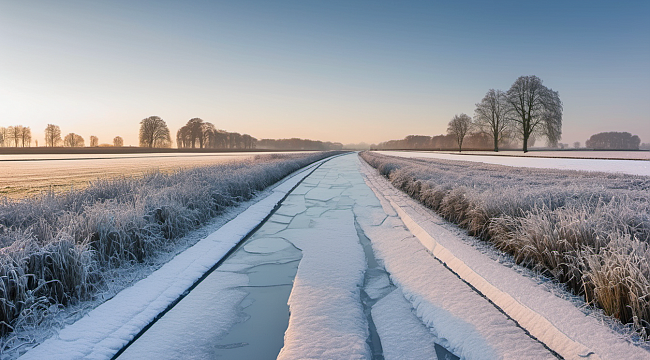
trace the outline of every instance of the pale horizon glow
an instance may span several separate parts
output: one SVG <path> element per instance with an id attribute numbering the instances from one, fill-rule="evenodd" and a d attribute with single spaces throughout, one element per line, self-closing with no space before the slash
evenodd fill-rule
<path id="1" fill-rule="evenodd" d="M 584 142 L 590 135 L 604 131 L 629 131 L 650 144 L 650 3 L 641 0 L 618 3 L 595 1 L 554 1 L 539 3 L 501 1 L 497 4 L 470 1 L 442 4 L 429 2 L 343 1 L 315 2 L 293 1 L 182 2 L 118 1 L 109 2 L 79 1 L 45 2 L 0 2 L 0 126 L 22 125 L 31 127 L 34 138 L 43 146 L 43 130 L 49 122 L 60 126 L 63 134 L 74 132 L 83 136 L 88 145 L 91 134 L 99 137 L 100 143 L 111 143 L 114 136 L 123 136 L 126 145 L 136 145 L 140 119 L 156 114 L 166 121 L 175 139 L 176 130 L 194 116 L 213 123 L 217 128 L 249 134 L 257 138 L 305 138 L 346 143 L 376 143 L 412 134 L 429 135 L 445 134 L 448 121 L 459 112 L 473 115 L 475 105 L 490 88 L 507 90 L 519 75 L 538 75 L 549 88 L 559 91 L 564 107 L 563 143 Z"/>

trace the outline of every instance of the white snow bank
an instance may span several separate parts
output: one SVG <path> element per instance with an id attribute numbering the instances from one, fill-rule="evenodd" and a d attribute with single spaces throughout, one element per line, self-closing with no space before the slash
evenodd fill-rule
<path id="1" fill-rule="evenodd" d="M 370 357 L 370 350 L 366 343 L 368 329 L 360 298 L 360 289 L 366 264 L 365 256 L 357 235 L 354 223 L 354 216 L 342 193 L 350 184 L 339 178 L 341 170 L 356 171 L 353 160 L 357 155 L 352 155 L 334 159 L 317 170 L 290 195 L 277 213 L 294 217 L 286 230 L 282 230 L 275 235 L 291 242 L 303 252 L 289 300 L 290 314 L 289 325 L 285 333 L 285 344 L 277 359 L 366 359 Z"/>
<path id="2" fill-rule="evenodd" d="M 75 323 L 63 328 L 57 336 L 51 338 L 19 357 L 24 360 L 61 359 L 109 359 L 131 340 L 135 335 L 191 286 L 245 236 L 261 222 L 296 184 L 310 173 L 313 168 L 330 159 L 324 159 L 296 172 L 279 185 L 266 197 L 251 206 L 235 218 L 207 237 L 177 256 L 146 278 L 119 293 L 113 298 L 102 304 Z"/>
<path id="3" fill-rule="evenodd" d="M 365 233 L 371 240 L 378 258 L 381 258 L 394 283 L 400 288 L 424 324 L 432 330 L 443 345 L 455 354 L 465 359 L 551 359 L 555 358 L 543 345 L 531 338 L 513 322 L 431 256 L 417 239 L 409 232 L 396 214 L 391 214 L 379 225 L 372 225 L 377 216 L 369 216 L 367 207 L 358 212 L 356 207 L 357 220 Z M 375 212 L 384 212 L 381 206 L 391 207 L 379 191 L 375 191 L 379 200 L 373 208 Z M 371 182 L 372 188 L 377 186 Z"/>
<path id="4" fill-rule="evenodd" d="M 441 218 L 402 192 L 396 189 L 373 169 L 363 163 L 363 170 L 373 188 L 383 196 L 388 199 L 403 221 L 427 249 L 463 278 L 479 290 L 541 341 L 567 359 L 650 359 L 650 353 L 627 342 L 617 334 L 594 318 L 587 316 L 567 300 L 561 299 L 529 278 L 522 276 L 513 269 L 502 265 L 483 254 L 475 248 L 460 240 L 459 235 L 445 228 L 450 226 Z"/>
<path id="5" fill-rule="evenodd" d="M 437 360 L 437 355 L 435 349 L 435 338 L 411 310 L 411 305 L 404 297 L 400 289 L 396 289 L 380 300 L 373 306 L 371 311 L 373 320 L 376 326 L 378 334 L 381 340 L 384 359 L 389 360 L 399 360 L 426 359 Z"/>
<path id="6" fill-rule="evenodd" d="M 480 155 L 465 155 L 410 151 L 376 151 L 379 153 L 386 155 L 411 158 L 431 158 L 461 161 L 469 161 L 518 167 L 543 168 L 554 169 L 622 173 L 634 175 L 650 176 L 650 161 L 642 160 L 586 159 L 554 158 L 526 157 L 502 156 Z"/>

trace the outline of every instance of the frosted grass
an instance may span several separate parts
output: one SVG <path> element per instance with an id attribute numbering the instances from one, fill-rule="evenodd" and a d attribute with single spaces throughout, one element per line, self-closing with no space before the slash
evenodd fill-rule
<path id="1" fill-rule="evenodd" d="M 435 159 L 415 159 L 399 158 L 364 151 L 362 158 L 390 179 L 391 183 L 445 218 L 465 228 L 473 235 L 493 243 L 500 249 L 512 254 L 517 263 L 531 267 L 564 283 L 574 292 L 625 323 L 632 323 L 642 336 L 647 338 L 650 327 L 650 224 L 650 177 L 603 173 L 521 168 L 480 163 Z"/>
<path id="2" fill-rule="evenodd" d="M 33 198 L 18 200 L 4 198 L 0 204 L 0 313 L 0 332 L 6 336 L 18 323 L 22 327 L 39 324 L 56 312 L 59 307 L 82 300 L 89 300 L 110 282 L 112 270 L 131 264 L 145 262 L 148 258 L 174 248 L 177 239 L 208 222 L 231 207 L 250 199 L 258 192 L 298 169 L 334 153 L 310 153 L 312 154 L 267 155 L 170 173 L 151 172 L 141 177 L 124 177 L 116 179 L 96 180 L 84 189 L 61 193 L 49 192 Z"/>

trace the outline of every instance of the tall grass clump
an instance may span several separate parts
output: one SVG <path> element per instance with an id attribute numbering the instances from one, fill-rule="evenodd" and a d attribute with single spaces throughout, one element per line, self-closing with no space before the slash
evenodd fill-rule
<path id="1" fill-rule="evenodd" d="M 512 255 L 516 262 L 539 271 L 565 284 L 569 289 L 623 322 L 632 324 L 645 340 L 650 332 L 650 177 L 544 169 L 520 168 L 463 161 L 400 158 L 364 151 L 360 156 L 394 185 L 442 216 L 468 230 L 470 234 L 492 243 L 499 249 Z"/>
<path id="2" fill-rule="evenodd" d="M 0 199 L 0 335 L 5 335 L 13 330 L 16 322 L 39 322 L 52 306 L 64 306 L 72 302 L 91 299 L 104 284 L 111 269 L 126 265 L 145 261 L 150 257 L 173 248 L 176 240 L 222 213 L 226 209 L 250 199 L 257 193 L 296 170 L 313 162 L 332 155 L 332 153 L 261 155 L 252 158 L 214 165 L 181 170 L 171 173 L 152 172 L 140 177 L 96 180 L 83 189 L 60 193 L 49 192 L 35 197 L 18 200 Z"/>

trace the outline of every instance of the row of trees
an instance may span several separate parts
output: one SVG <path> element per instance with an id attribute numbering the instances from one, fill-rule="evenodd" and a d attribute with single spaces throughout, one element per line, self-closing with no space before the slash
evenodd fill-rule
<path id="1" fill-rule="evenodd" d="M 585 146 L 591 149 L 606 149 L 629 150 L 638 150 L 640 147 L 641 141 L 639 137 L 628 132 L 602 132 L 597 134 L 592 135 L 589 140 L 586 141 Z"/>
<path id="2" fill-rule="evenodd" d="M 85 147 L 85 141 L 83 137 L 75 133 L 68 133 L 63 139 L 61 138 L 62 134 L 60 127 L 53 124 L 48 124 L 45 129 L 45 147 L 54 147 L 61 146 L 61 144 L 66 147 Z M 91 134 L 89 146 L 92 147 L 96 147 L 100 146 L 98 137 Z M 119 147 L 123 146 L 123 140 L 120 136 L 116 136 L 113 140 L 113 146 Z"/>
<path id="3" fill-rule="evenodd" d="M 21 125 L 15 125 L 17 126 L 0 127 L 0 146 L 5 147 L 27 147 L 31 146 L 32 136 L 30 127 L 26 127 Z"/>
<path id="4" fill-rule="evenodd" d="M 541 79 L 536 76 L 520 76 L 512 85 L 508 91 L 490 89 L 481 101 L 477 103 L 473 118 L 463 113 L 454 116 L 448 124 L 447 134 L 434 137 L 426 137 L 430 148 L 450 148 L 455 146 L 460 152 L 465 144 L 475 148 L 486 148 L 485 140 L 489 141 L 494 151 L 499 151 L 500 146 L 511 146 L 516 142 L 520 143 L 524 152 L 528 152 L 528 147 L 533 145 L 537 138 L 546 138 L 548 146 L 556 147 L 561 138 L 562 128 L 562 114 L 563 108 L 558 92 L 544 86 Z M 412 145 L 414 139 L 408 137 L 402 140 L 395 140 L 379 144 L 376 148 L 395 148 L 396 144 Z"/>
<path id="5" fill-rule="evenodd" d="M 247 134 L 243 134 L 216 129 L 212 123 L 206 122 L 199 118 L 194 118 L 189 120 L 187 124 L 179 129 L 177 133 L 177 144 L 178 148 L 199 148 L 222 149 L 252 149 L 256 148 L 257 139 Z"/>
<path id="6" fill-rule="evenodd" d="M 290 139 L 265 139 L 259 140 L 249 135 L 217 129 L 214 125 L 199 118 L 192 118 L 176 132 L 176 141 L 178 148 L 205 149 L 249 149 L 262 148 L 266 149 L 317 150 L 333 150 L 342 148 L 343 144 L 294 138 Z M 170 132 L 164 120 L 157 116 L 152 116 L 141 120 L 140 125 L 139 142 L 141 147 L 171 147 L 171 142 Z"/>

